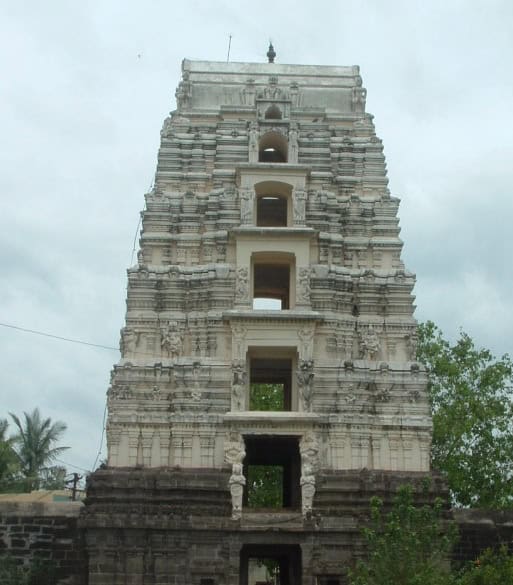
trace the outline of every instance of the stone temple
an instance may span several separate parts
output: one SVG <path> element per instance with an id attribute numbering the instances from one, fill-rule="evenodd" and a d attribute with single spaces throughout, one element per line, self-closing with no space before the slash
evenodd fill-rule
<path id="1" fill-rule="evenodd" d="M 390 498 L 400 483 L 419 481 L 430 474 L 431 423 L 424 369 L 415 361 L 416 329 L 412 291 L 415 279 L 402 263 L 397 212 L 400 201 L 389 193 L 382 142 L 376 135 L 372 116 L 365 111 L 366 95 L 358 67 L 277 65 L 271 50 L 269 63 L 182 61 L 182 79 L 176 92 L 177 107 L 163 123 L 154 187 L 146 196 L 137 266 L 129 268 L 126 322 L 121 334 L 121 359 L 113 368 L 108 397 L 108 464 L 91 476 L 83 524 L 89 569 L 89 585 L 142 584 L 205 585 L 254 585 L 270 582 L 285 585 L 343 585 L 349 563 L 362 554 L 361 525 L 372 495 Z"/>

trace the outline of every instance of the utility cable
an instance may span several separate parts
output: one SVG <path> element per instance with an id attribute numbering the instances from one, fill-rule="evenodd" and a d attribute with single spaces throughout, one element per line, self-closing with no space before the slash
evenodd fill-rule
<path id="1" fill-rule="evenodd" d="M 73 343 L 94 347 L 103 349 L 119 351 L 119 348 L 105 345 L 88 342 L 81 340 L 60 336 L 36 330 L 21 327 L 6 323 L 0 322 L 0 326 L 24 332 L 46 337 L 68 342 Z"/>

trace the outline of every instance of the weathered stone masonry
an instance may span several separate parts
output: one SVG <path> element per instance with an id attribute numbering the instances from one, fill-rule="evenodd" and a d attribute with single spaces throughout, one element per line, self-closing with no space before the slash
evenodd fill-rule
<path id="1" fill-rule="evenodd" d="M 121 334 L 121 358 L 113 370 L 108 395 L 108 467 L 92 475 L 81 525 L 84 529 L 89 568 L 89 585 L 172 583 L 176 585 L 244 585 L 254 583 L 258 558 L 276 562 L 283 584 L 342 585 L 348 564 L 362 553 L 359 528 L 373 494 L 389 501 L 399 484 L 430 477 L 431 422 L 424 369 L 416 362 L 416 326 L 412 291 L 415 279 L 402 263 L 397 213 L 399 200 L 389 193 L 382 142 L 376 135 L 372 116 L 365 111 L 366 93 L 357 67 L 337 67 L 184 61 L 176 108 L 164 122 L 154 187 L 147 195 L 137 264 L 128 270 L 127 320 Z M 280 470 L 282 505 L 267 510 L 251 505 L 251 474 L 267 466 Z M 262 410 L 255 398 L 260 384 L 278 387 L 282 406 Z M 434 478 L 433 495 L 444 491 L 443 484 Z"/>

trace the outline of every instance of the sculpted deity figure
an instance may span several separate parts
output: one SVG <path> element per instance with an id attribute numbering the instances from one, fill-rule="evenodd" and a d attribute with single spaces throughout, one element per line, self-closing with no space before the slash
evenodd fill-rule
<path id="1" fill-rule="evenodd" d="M 251 189 L 241 189 L 240 194 L 241 223 L 245 225 L 251 224 L 253 216 L 254 198 L 254 191 Z"/>
<path id="2" fill-rule="evenodd" d="M 302 410 L 306 412 L 310 412 L 312 407 L 313 383 L 314 374 L 313 371 L 313 360 L 300 360 L 299 368 L 297 374 L 297 378 L 299 391 L 299 395 L 301 400 Z"/>
<path id="3" fill-rule="evenodd" d="M 294 191 L 293 215 L 294 219 L 294 223 L 297 225 L 304 225 L 306 218 L 306 205 L 307 191 L 299 189 Z"/>
<path id="4" fill-rule="evenodd" d="M 120 343 L 120 351 L 123 357 L 133 356 L 136 351 L 137 347 L 139 343 L 141 334 L 136 332 L 130 328 L 125 328 L 122 332 Z"/>
<path id="5" fill-rule="evenodd" d="M 237 324 L 232 324 L 232 355 L 235 360 L 242 361 L 245 355 L 245 345 L 244 343 L 247 331 L 243 325 Z"/>
<path id="6" fill-rule="evenodd" d="M 233 376 L 232 385 L 232 410 L 243 411 L 245 390 L 246 384 L 246 376 L 245 362 L 237 360 L 233 362 L 232 367 Z"/>
<path id="7" fill-rule="evenodd" d="M 312 359 L 313 349 L 314 329 L 311 327 L 306 327 L 298 330 L 298 335 L 300 342 L 300 355 L 303 360 Z"/>
<path id="8" fill-rule="evenodd" d="M 289 163 L 298 163 L 298 135 L 299 135 L 298 131 L 297 124 L 291 124 L 289 132 Z"/>
<path id="9" fill-rule="evenodd" d="M 252 122 L 249 129 L 249 143 L 248 147 L 249 151 L 249 162 L 258 162 L 259 137 L 258 123 Z"/>
<path id="10" fill-rule="evenodd" d="M 298 288 L 299 297 L 303 302 L 308 303 L 310 302 L 310 295 L 311 291 L 310 284 L 310 268 L 304 267 L 299 269 L 298 280 L 299 287 Z"/>
<path id="11" fill-rule="evenodd" d="M 380 345 L 379 338 L 372 325 L 369 325 L 368 330 L 362 335 L 361 342 L 361 346 L 364 359 L 375 359 L 379 351 Z"/>
<path id="12" fill-rule="evenodd" d="M 305 516 L 312 512 L 313 499 L 315 494 L 315 470 L 318 464 L 318 457 L 319 447 L 318 442 L 313 432 L 307 432 L 303 437 L 300 442 L 301 470 L 301 476 L 300 481 L 302 496 L 302 512 Z"/>
<path id="13" fill-rule="evenodd" d="M 416 358 L 418 338 L 415 334 L 406 334 L 404 338 L 406 349 L 407 359 L 414 361 Z"/>
<path id="14" fill-rule="evenodd" d="M 304 517 L 308 515 L 312 512 L 313 500 L 316 490 L 315 483 L 315 476 L 311 467 L 309 464 L 305 464 L 302 470 L 302 474 L 300 479 L 302 502 L 302 513 Z"/>
<path id="15" fill-rule="evenodd" d="M 166 352 L 168 357 L 175 359 L 180 355 L 182 348 L 183 338 L 181 333 L 178 328 L 178 323 L 175 321 L 170 321 L 162 334 L 161 344 L 162 350 Z"/>
<path id="16" fill-rule="evenodd" d="M 248 269 L 244 267 L 237 268 L 236 298 L 237 302 L 245 302 L 248 298 L 248 290 L 249 273 Z"/>
<path id="17" fill-rule="evenodd" d="M 232 473 L 229 479 L 229 484 L 232 501 L 232 519 L 237 520 L 241 518 L 242 512 L 242 504 L 244 488 L 246 480 L 243 474 L 243 467 L 241 463 L 234 463 L 232 466 Z"/>

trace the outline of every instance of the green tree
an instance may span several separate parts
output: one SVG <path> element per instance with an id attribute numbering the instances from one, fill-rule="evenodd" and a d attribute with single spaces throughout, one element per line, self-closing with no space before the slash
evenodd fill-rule
<path id="1" fill-rule="evenodd" d="M 487 550 L 472 564 L 470 568 L 463 573 L 457 582 L 457 585 L 504 585 L 513 583 L 513 555 L 509 554 L 507 546 L 502 546 L 499 551 Z"/>
<path id="2" fill-rule="evenodd" d="M 478 348 L 470 336 L 462 332 L 454 345 L 443 338 L 442 332 L 431 321 L 419 326 L 418 359 L 427 367 L 429 378 L 429 389 L 433 418 L 432 464 L 446 475 L 455 505 L 491 508 L 508 508 L 513 506 L 513 365 L 508 355 L 498 359 L 485 349 Z"/>
<path id="3" fill-rule="evenodd" d="M 13 445 L 18 457 L 21 472 L 25 480 L 25 490 L 30 491 L 41 487 L 41 478 L 43 474 L 47 473 L 51 463 L 68 447 L 59 447 L 55 446 L 66 429 L 65 423 L 58 421 L 52 423 L 50 418 L 41 418 L 39 411 L 36 407 L 31 413 L 24 412 L 24 418 L 23 423 L 16 415 L 9 413 L 19 431 L 13 436 Z"/>
<path id="4" fill-rule="evenodd" d="M 382 501 L 375 496 L 371 501 L 371 524 L 362 532 L 367 545 L 368 555 L 364 561 L 359 561 L 356 567 L 349 575 L 351 585 L 451 585 L 455 582 L 450 572 L 447 558 L 455 539 L 455 530 L 453 525 L 443 526 L 443 503 L 439 498 L 431 505 L 416 506 L 414 502 L 414 492 L 412 486 L 402 486 L 398 491 L 391 510 L 385 514 Z"/>
<path id="5" fill-rule="evenodd" d="M 275 383 L 252 383 L 250 389 L 250 410 L 267 411 L 280 411 L 284 410 L 284 389 L 283 384 Z"/>
<path id="6" fill-rule="evenodd" d="M 13 439 L 7 437 L 8 421 L 5 419 L 0 419 L 0 492 L 11 491 L 19 474 L 19 467 L 17 455 L 13 448 Z"/>

